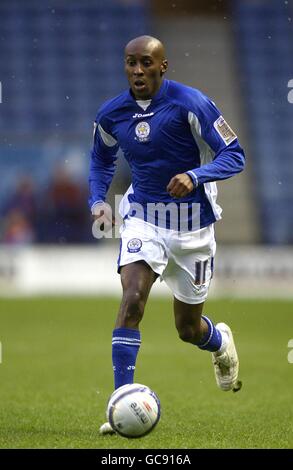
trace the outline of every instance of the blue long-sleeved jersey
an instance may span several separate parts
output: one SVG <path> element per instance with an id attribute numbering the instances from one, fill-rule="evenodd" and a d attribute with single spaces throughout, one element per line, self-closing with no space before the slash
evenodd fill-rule
<path id="1" fill-rule="evenodd" d="M 221 209 L 216 203 L 217 190 L 215 181 L 226 179 L 243 170 L 245 158 L 236 136 L 212 101 L 198 90 L 170 80 L 164 79 L 160 88 L 145 111 L 139 105 L 129 90 L 106 102 L 100 109 L 97 115 L 90 169 L 90 196 L 89 203 L 91 208 L 97 201 L 104 201 L 113 177 L 117 152 L 120 146 L 130 167 L 132 175 L 132 184 L 125 196 L 123 217 L 129 210 L 129 203 L 140 203 L 144 209 L 148 203 L 174 203 L 179 207 L 179 203 L 198 204 L 199 228 L 205 227 L 221 218 Z M 185 197 L 179 199 L 171 197 L 166 188 L 171 178 L 176 175 L 185 172 L 189 173 L 196 188 Z"/>

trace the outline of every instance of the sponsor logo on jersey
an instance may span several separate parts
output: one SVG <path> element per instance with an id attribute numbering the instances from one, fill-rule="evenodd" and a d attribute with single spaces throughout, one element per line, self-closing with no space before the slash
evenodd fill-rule
<path id="1" fill-rule="evenodd" d="M 228 145 L 234 140 L 238 137 L 236 135 L 234 132 L 222 116 L 220 116 L 214 123 L 214 127 L 217 132 L 225 143 Z"/>
<path id="2" fill-rule="evenodd" d="M 127 249 L 129 253 L 136 253 L 140 251 L 142 246 L 142 242 L 141 240 L 137 238 L 132 238 L 134 239 L 129 240 L 127 244 Z"/>
<path id="3" fill-rule="evenodd" d="M 147 122 L 143 121 L 142 121 L 138 123 L 135 128 L 135 133 L 137 137 L 135 139 L 140 141 L 141 142 L 145 142 L 148 140 L 150 132 L 150 126 Z"/>
<path id="4" fill-rule="evenodd" d="M 131 117 L 136 118 L 150 117 L 154 115 L 154 112 L 149 112 L 151 113 L 140 114 L 142 113 L 136 113 Z"/>

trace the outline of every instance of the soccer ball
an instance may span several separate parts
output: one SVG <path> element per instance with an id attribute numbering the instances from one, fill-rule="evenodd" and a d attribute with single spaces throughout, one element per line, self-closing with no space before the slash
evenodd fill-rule
<path id="1" fill-rule="evenodd" d="M 133 438 L 141 437 L 152 431 L 160 419 L 160 402 L 156 394 L 148 387 L 141 384 L 135 383 L 122 386 L 115 390 L 108 401 L 106 414 L 108 421 L 114 430 L 120 435 L 124 437 Z"/>

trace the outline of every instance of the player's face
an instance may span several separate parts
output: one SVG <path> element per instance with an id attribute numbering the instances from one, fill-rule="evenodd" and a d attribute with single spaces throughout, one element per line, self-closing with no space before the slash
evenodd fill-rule
<path id="1" fill-rule="evenodd" d="M 125 58 L 125 70 L 132 91 L 136 99 L 146 100 L 152 98 L 159 89 L 162 82 L 163 76 L 167 68 L 167 61 L 163 59 L 159 52 L 147 46 L 143 47 L 135 45 L 126 49 Z"/>

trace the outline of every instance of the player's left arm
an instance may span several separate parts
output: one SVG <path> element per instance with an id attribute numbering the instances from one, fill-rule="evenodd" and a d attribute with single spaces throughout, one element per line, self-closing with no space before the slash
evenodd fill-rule
<path id="1" fill-rule="evenodd" d="M 200 94 L 197 101 L 197 106 L 189 112 L 187 117 L 194 137 L 200 152 L 201 161 L 201 165 L 182 174 L 175 175 L 170 181 L 167 187 L 167 189 L 173 197 L 184 197 L 200 184 L 215 181 L 227 179 L 240 172 L 244 169 L 245 159 L 244 152 L 238 141 L 236 134 L 225 120 L 215 105 L 205 96 Z"/>
<path id="2" fill-rule="evenodd" d="M 193 134 L 200 151 L 201 165 L 187 172 L 193 180 L 195 187 L 200 184 L 227 179 L 242 171 L 245 165 L 245 155 L 243 150 L 239 143 L 237 136 L 230 126 L 225 120 L 213 102 L 202 94 L 199 108 L 196 112 L 190 111 L 188 114 L 188 118 L 191 128 Z"/>

